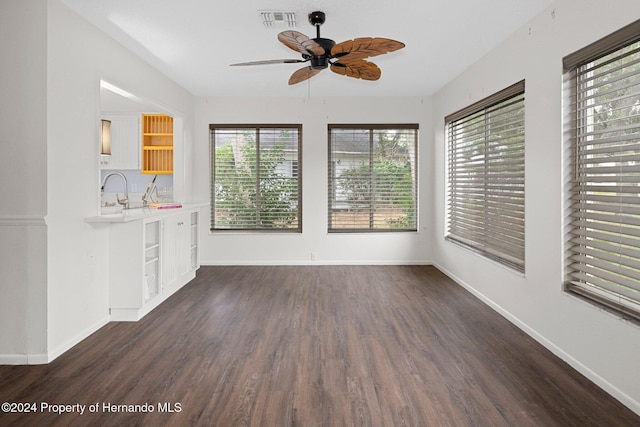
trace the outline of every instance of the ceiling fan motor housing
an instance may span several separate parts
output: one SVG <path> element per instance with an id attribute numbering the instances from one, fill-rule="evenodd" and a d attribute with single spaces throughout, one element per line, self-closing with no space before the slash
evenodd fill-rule
<path id="1" fill-rule="evenodd" d="M 325 50 L 323 55 L 314 55 L 310 56 L 310 68 L 315 69 L 324 69 L 328 67 L 329 63 L 329 59 L 332 58 L 331 53 L 332 48 L 336 44 L 333 40 L 324 38 L 316 38 L 312 39 Z"/>

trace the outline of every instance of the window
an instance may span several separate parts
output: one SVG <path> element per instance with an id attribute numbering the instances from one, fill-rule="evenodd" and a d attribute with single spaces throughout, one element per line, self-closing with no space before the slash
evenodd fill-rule
<path id="1" fill-rule="evenodd" d="M 640 20 L 565 58 L 565 82 L 568 86 L 571 99 L 568 105 L 571 154 L 569 208 L 567 246 L 567 269 L 565 289 L 635 319 L 640 319 Z"/>
<path id="2" fill-rule="evenodd" d="M 211 163 L 211 230 L 248 230 L 301 232 L 301 151 L 300 147 L 301 125 L 210 125 Z"/>
<path id="3" fill-rule="evenodd" d="M 524 80 L 506 89 L 445 118 L 448 142 L 448 222 L 447 239 L 521 272 L 525 271 L 524 154 Z"/>
<path id="4" fill-rule="evenodd" d="M 411 125 L 329 125 L 329 163 L 328 232 L 417 231 L 417 168 L 416 159 L 418 124 Z"/>

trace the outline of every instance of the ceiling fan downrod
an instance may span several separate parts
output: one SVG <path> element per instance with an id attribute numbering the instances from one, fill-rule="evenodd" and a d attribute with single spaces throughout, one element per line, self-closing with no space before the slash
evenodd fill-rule
<path id="1" fill-rule="evenodd" d="M 309 56 L 310 64 L 310 69 L 319 70 L 327 68 L 330 64 L 329 60 L 331 57 L 331 50 L 335 44 L 334 40 L 322 38 L 320 35 L 320 26 L 325 22 L 326 16 L 324 12 L 318 11 L 309 13 L 308 18 L 310 23 L 316 27 L 316 38 L 311 40 L 313 40 L 325 50 L 324 55 L 319 55 Z"/>

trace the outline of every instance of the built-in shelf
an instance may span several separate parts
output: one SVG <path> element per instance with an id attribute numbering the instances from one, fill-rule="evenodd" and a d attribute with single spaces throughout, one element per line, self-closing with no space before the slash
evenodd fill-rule
<path id="1" fill-rule="evenodd" d="M 144 174 L 173 174 L 173 118 L 163 114 L 143 114 L 142 119 L 142 165 L 141 172 Z"/>
<path id="2" fill-rule="evenodd" d="M 144 290 L 144 302 L 146 303 L 156 296 L 160 293 L 159 279 L 160 273 L 160 252 L 161 220 L 147 222 L 144 227 L 145 241 L 145 253 L 144 280 L 143 284 Z"/>
<path id="3" fill-rule="evenodd" d="M 190 219 L 190 238 L 189 242 L 190 246 L 190 264 L 191 268 L 195 269 L 199 265 L 198 256 L 198 219 L 198 212 L 191 212 Z"/>

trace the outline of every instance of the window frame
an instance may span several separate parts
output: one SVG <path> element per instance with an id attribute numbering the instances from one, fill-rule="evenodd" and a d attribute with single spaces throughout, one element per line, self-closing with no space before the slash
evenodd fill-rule
<path id="1" fill-rule="evenodd" d="M 209 124 L 209 130 L 210 150 L 209 154 L 210 160 L 210 232 L 214 233 L 235 232 L 262 233 L 302 233 L 302 216 L 303 212 L 302 205 L 303 195 L 302 174 L 303 170 L 302 165 L 302 124 Z M 296 158 L 291 160 L 291 164 L 286 163 L 288 168 L 296 172 L 297 188 L 297 226 L 285 228 L 251 227 L 232 227 L 216 228 L 216 208 L 215 185 L 215 134 L 216 130 L 233 130 L 237 131 L 248 130 L 254 130 L 256 133 L 256 164 L 259 164 L 259 143 L 260 145 L 259 135 L 261 129 L 285 129 L 297 132 L 297 154 Z M 260 176 L 256 176 L 256 185 L 259 185 Z M 259 166 L 255 167 L 259 172 Z"/>
<path id="2" fill-rule="evenodd" d="M 444 121 L 447 144 L 447 206 L 445 240 L 472 251 L 524 275 L 526 265 L 525 238 L 525 80 L 523 80 L 445 117 Z M 492 176 L 488 177 L 488 170 L 493 167 L 505 156 L 504 152 L 498 151 L 499 156 L 490 157 L 491 162 L 487 162 L 487 152 L 489 143 L 494 142 L 486 125 L 488 115 L 521 101 L 522 117 L 517 123 L 522 123 L 521 142 L 510 142 L 506 151 L 515 150 L 516 154 L 506 154 L 513 157 L 508 166 L 517 166 L 516 175 L 511 183 L 509 177 Z M 478 138 L 479 146 L 483 148 L 479 165 L 482 171 L 483 178 L 478 182 L 469 181 L 474 176 L 471 171 L 466 179 L 457 172 L 469 167 L 471 163 L 470 159 L 457 161 L 454 154 L 461 150 L 468 149 L 457 145 L 457 131 L 472 129 L 472 120 L 478 120 L 484 130 Z M 471 208 L 473 217 L 465 220 L 463 213 L 472 204 L 470 197 L 464 194 L 472 194 L 480 201 Z M 497 207 L 489 209 L 488 196 L 500 203 Z M 504 188 L 497 189 L 492 187 L 497 177 Z M 513 249 L 517 249 L 517 256 L 512 256 Z M 513 206 L 509 198 L 517 201 Z M 461 140 L 461 145 L 470 142 Z"/>
<path id="3" fill-rule="evenodd" d="M 419 175 L 418 154 L 419 125 L 415 123 L 411 124 L 403 123 L 401 124 L 328 124 L 327 128 L 328 150 L 328 192 L 327 215 L 327 227 L 328 233 L 336 234 L 345 233 L 418 232 L 418 179 Z M 338 228 L 333 226 L 333 215 L 336 210 L 336 181 L 338 177 L 334 176 L 336 169 L 334 162 L 335 154 L 333 148 L 332 132 L 334 129 L 355 130 L 369 131 L 370 135 L 369 142 L 369 162 L 371 171 L 370 182 L 374 181 L 373 168 L 375 154 L 373 132 L 381 130 L 414 131 L 413 152 L 413 164 L 413 223 L 411 227 L 400 228 L 386 227 L 377 227 L 374 218 L 376 209 L 373 205 L 369 207 L 369 227 L 350 227 Z M 374 195 L 370 194 L 369 202 L 373 199 Z M 369 186 L 370 191 L 373 186 Z"/>
<path id="4" fill-rule="evenodd" d="M 563 288 L 566 293 L 578 297 L 628 320 L 640 323 L 640 281 L 637 277 L 640 257 L 637 253 L 629 255 L 626 248 L 637 247 L 637 243 L 625 243 L 633 238 L 640 219 L 640 209 L 629 206 L 625 200 L 629 185 L 640 185 L 640 172 L 625 173 L 622 164 L 628 161 L 624 154 L 631 151 L 637 157 L 636 151 L 624 147 L 626 142 L 636 146 L 640 141 L 640 124 L 632 126 L 607 127 L 607 132 L 618 131 L 623 133 L 624 137 L 616 136 L 614 143 L 598 138 L 594 131 L 585 133 L 586 128 L 598 123 L 591 122 L 588 115 L 591 109 L 595 110 L 598 94 L 588 94 L 594 84 L 594 68 L 591 64 L 606 57 L 613 65 L 627 54 L 608 57 L 640 42 L 640 19 L 630 24 L 563 58 L 564 83 L 568 99 L 565 115 L 566 142 L 570 153 L 568 164 L 566 201 L 565 274 Z M 588 163 L 619 168 L 618 172 L 606 176 L 598 171 L 589 170 Z M 616 67 L 607 73 L 609 85 L 615 82 Z M 606 165 L 593 156 L 611 156 Z M 634 270 L 635 273 L 615 272 L 616 268 Z M 617 199 L 615 203 L 603 202 L 604 198 Z M 630 75 L 636 78 L 640 78 L 640 70 Z M 616 252 L 612 248 L 612 241 L 618 245 Z M 617 231 L 607 231 L 613 224 Z M 618 212 L 606 214 L 613 209 Z M 635 54 L 640 52 L 639 44 Z"/>

